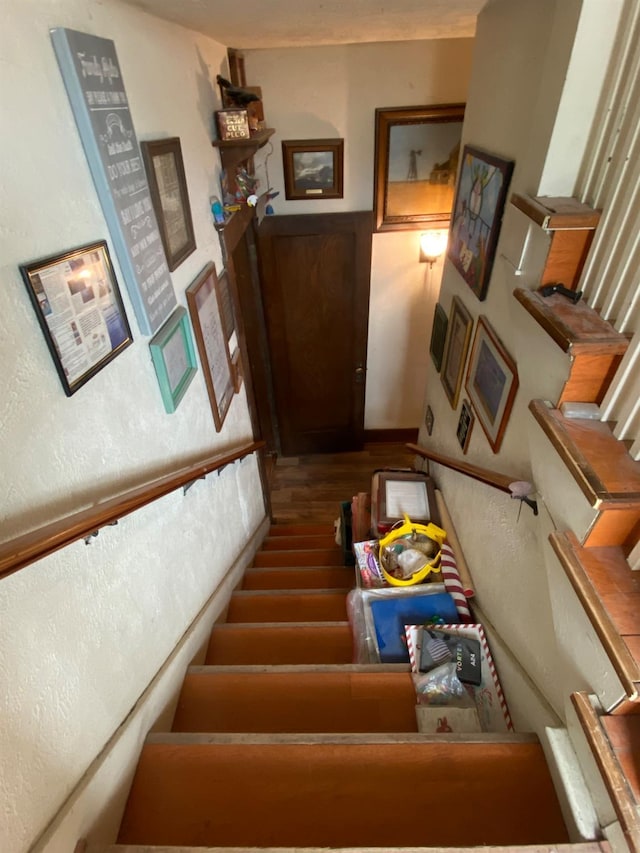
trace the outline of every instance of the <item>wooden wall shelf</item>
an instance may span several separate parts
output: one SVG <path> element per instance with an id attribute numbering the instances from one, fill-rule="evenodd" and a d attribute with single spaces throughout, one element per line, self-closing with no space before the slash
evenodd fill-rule
<path id="1" fill-rule="evenodd" d="M 224 141 L 222 140 L 212 140 L 212 146 L 222 149 L 246 149 L 247 152 L 246 157 L 251 156 L 268 141 L 269 138 L 275 133 L 275 129 L 271 128 L 267 128 L 252 135 L 249 139 L 231 140 Z"/>
<path id="2" fill-rule="evenodd" d="M 250 139 L 234 140 L 212 140 L 212 146 L 219 149 L 222 165 L 227 175 L 229 190 L 235 197 L 237 188 L 236 179 L 237 168 L 243 164 L 247 164 L 259 149 L 264 146 L 271 136 L 275 133 L 274 129 L 269 128 L 252 135 Z M 253 171 L 252 166 L 247 171 Z"/>

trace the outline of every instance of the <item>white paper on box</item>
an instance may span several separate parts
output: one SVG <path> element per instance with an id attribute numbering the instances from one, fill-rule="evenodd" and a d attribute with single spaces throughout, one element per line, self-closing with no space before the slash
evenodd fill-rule
<path id="1" fill-rule="evenodd" d="M 387 480 L 385 484 L 386 512 L 387 517 L 394 518 L 401 518 L 406 514 L 411 519 L 430 519 L 429 504 L 426 483 L 422 481 Z"/>

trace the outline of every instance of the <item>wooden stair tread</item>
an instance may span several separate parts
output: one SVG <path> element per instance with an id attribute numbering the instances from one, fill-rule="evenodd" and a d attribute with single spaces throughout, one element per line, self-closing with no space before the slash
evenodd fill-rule
<path id="1" fill-rule="evenodd" d="M 565 418 L 559 410 L 553 408 L 542 400 L 532 400 L 528 407 L 560 455 L 585 495 L 595 508 L 604 502 L 640 508 L 640 464 L 629 455 L 624 444 L 615 438 L 607 424 L 597 420 Z"/>
<path id="2" fill-rule="evenodd" d="M 267 536 L 262 545 L 262 550 L 286 550 L 331 549 L 336 550 L 341 553 L 340 547 L 335 543 L 335 537 L 333 533 L 324 533 L 326 534 L 286 535 Z"/>
<path id="3" fill-rule="evenodd" d="M 320 588 L 351 589 L 354 584 L 354 571 L 341 566 L 319 568 L 310 567 L 254 568 L 248 569 L 243 576 L 242 588 L 246 590 L 255 589 L 289 589 Z"/>
<path id="4" fill-rule="evenodd" d="M 524 194 L 513 193 L 509 202 L 522 211 L 531 219 L 546 230 L 580 229 L 595 229 L 600 219 L 600 211 L 572 197 L 531 196 Z"/>
<path id="5" fill-rule="evenodd" d="M 551 533 L 550 542 L 600 639 L 629 698 L 636 700 L 640 690 L 640 658 L 636 655 L 640 649 L 640 579 L 631 570 L 620 547 L 585 548 L 581 546 L 573 533 Z"/>
<path id="6" fill-rule="evenodd" d="M 344 559 L 342 550 L 334 546 L 334 548 L 316 549 L 257 551 L 252 566 L 259 568 L 301 567 L 306 566 L 313 567 L 344 566 Z"/>
<path id="7" fill-rule="evenodd" d="M 227 622 L 283 622 L 302 621 L 306 622 L 321 621 L 343 621 L 347 619 L 346 595 L 344 591 L 311 589 L 302 591 L 294 590 L 240 590 L 231 595 L 227 613 Z"/>
<path id="8" fill-rule="evenodd" d="M 314 536 L 322 535 L 327 536 L 334 536 L 334 529 L 332 525 L 328 523 L 317 524 L 315 523 L 276 523 L 271 526 L 268 533 L 269 538 L 277 537 L 300 536 L 305 536 L 309 535 Z"/>
<path id="9" fill-rule="evenodd" d="M 586 739 L 593 754 L 629 847 L 632 853 L 640 852 L 640 818 L 638 792 L 637 751 L 633 762 L 636 766 L 630 779 L 627 774 L 629 762 L 625 754 L 625 767 L 619 760 L 620 756 L 609 738 L 608 730 L 617 727 L 619 744 L 623 725 L 629 728 L 628 721 L 640 721 L 638 716 L 620 716 L 612 717 L 598 714 L 587 693 L 574 693 L 570 697 Z"/>
<path id="10" fill-rule="evenodd" d="M 417 728 L 415 710 L 416 698 L 411 675 L 407 672 L 349 672 L 333 671 L 187 673 L 177 705 L 172 731 L 186 732 L 416 732 Z"/>
<path id="11" fill-rule="evenodd" d="M 601 723 L 606 733 L 612 749 L 619 763 L 627 781 L 633 792 L 636 801 L 640 806 L 640 767 L 638 760 L 640 753 L 640 715 L 625 714 L 627 715 L 605 715 L 600 718 Z"/>
<path id="12" fill-rule="evenodd" d="M 106 848 L 105 853 L 238 853 L 238 847 L 200 847 L 196 850 L 191 846 L 178 845 L 169 847 L 156 845 L 116 844 Z M 330 853 L 478 853 L 478 847 L 399 847 L 395 845 L 391 847 L 384 846 L 366 847 L 333 847 Z M 611 848 L 607 841 L 599 842 L 595 841 L 553 845 L 553 853 L 610 853 Z M 542 845 L 498 846 L 482 846 L 482 853 L 552 853 L 547 845 Z M 271 846 L 252 849 L 251 853 L 327 853 L 326 848 L 312 847 L 296 847 L 295 849 Z"/>
<path id="13" fill-rule="evenodd" d="M 301 664 L 336 664 L 351 663 L 353 659 L 353 644 L 351 628 L 347 621 L 326 623 L 315 623 L 304 625 L 298 623 L 260 624 L 225 623 L 215 626 L 211 634 L 205 661 L 209 664 Z"/>
<path id="14" fill-rule="evenodd" d="M 395 733 L 358 732 L 350 733 L 333 732 L 271 733 L 242 732 L 238 733 L 212 732 L 150 732 L 145 740 L 146 744 L 170 746 L 176 747 L 185 745 L 207 747 L 236 745 L 252 747 L 282 745 L 302 746 L 320 748 L 329 746 L 340 747 L 364 746 L 371 748 L 380 745 L 390 746 L 401 745 L 408 746 L 413 744 L 422 745 L 432 744 L 440 750 L 445 750 L 449 744 L 466 745 L 500 745 L 507 747 L 512 744 L 539 744 L 536 733 L 493 732 L 453 733 L 413 733 L 409 732 Z"/>
<path id="15" fill-rule="evenodd" d="M 127 843 L 257 846 L 412 846 L 420 845 L 461 846 L 478 844 L 522 844 L 567 842 L 568 838 L 542 749 L 538 743 L 462 742 L 422 742 L 416 735 L 405 743 L 348 743 L 206 744 L 180 745 L 147 743 L 143 748 L 121 826 L 119 841 Z M 430 809 L 428 826 L 421 820 L 407 819 L 407 798 L 424 790 L 425 781 L 438 779 L 438 808 Z M 465 819 L 460 821 L 460 806 L 464 803 Z"/>
<path id="16" fill-rule="evenodd" d="M 622 356 L 628 347 L 629 343 L 627 338 L 615 329 L 585 302 L 581 301 L 575 304 L 563 296 L 556 294 L 544 298 L 539 291 L 517 288 L 514 292 L 514 296 L 560 347 L 563 351 L 575 354 L 581 352 L 601 353 L 605 352 Z"/>

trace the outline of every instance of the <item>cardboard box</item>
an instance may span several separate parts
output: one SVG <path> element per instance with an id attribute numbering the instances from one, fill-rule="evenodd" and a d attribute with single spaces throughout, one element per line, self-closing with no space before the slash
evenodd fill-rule
<path id="1" fill-rule="evenodd" d="M 434 734 L 439 733 L 473 733 L 482 731 L 478 713 L 476 708 L 449 706 L 444 707 L 423 705 L 416 705 L 417 726 L 420 733 Z"/>

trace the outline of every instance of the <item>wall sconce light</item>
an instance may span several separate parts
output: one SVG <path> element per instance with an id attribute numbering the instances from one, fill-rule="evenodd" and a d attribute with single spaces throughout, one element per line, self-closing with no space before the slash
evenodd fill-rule
<path id="1" fill-rule="evenodd" d="M 428 262 L 431 268 L 435 262 L 444 252 L 446 248 L 448 239 L 448 232 L 441 230 L 431 230 L 421 234 L 420 241 L 420 262 Z"/>

